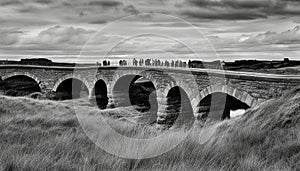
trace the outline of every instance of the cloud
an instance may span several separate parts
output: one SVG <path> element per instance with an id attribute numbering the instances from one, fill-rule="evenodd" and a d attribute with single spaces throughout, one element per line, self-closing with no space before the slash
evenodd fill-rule
<path id="1" fill-rule="evenodd" d="M 101 1 L 92 1 L 88 2 L 88 5 L 91 6 L 95 6 L 110 7 L 114 7 L 118 6 L 123 5 L 123 3 L 118 1 L 110 0 L 103 0 Z"/>
<path id="2" fill-rule="evenodd" d="M 32 16 L 32 15 L 41 17 L 41 19 L 51 19 L 56 22 L 58 22 L 54 24 L 69 24 L 73 25 L 76 23 L 80 23 L 101 24 L 126 16 L 139 13 L 135 6 L 131 4 L 127 4 L 117 0 L 84 0 L 86 1 L 78 0 L 66 0 L 62 1 L 58 0 L 27 0 L 27 2 L 15 7 L 10 11 L 13 11 L 12 16 L 18 16 L 19 13 L 21 18 L 25 12 L 25 15 Z"/>
<path id="3" fill-rule="evenodd" d="M 23 3 L 19 0 L 1 0 L 0 5 L 0 6 L 4 6 L 19 5 Z"/>
<path id="4" fill-rule="evenodd" d="M 270 7 L 274 6 L 272 1 L 268 0 L 225 0 L 221 1 L 221 3 L 222 5 L 230 7 L 239 9 L 242 8 L 250 9 L 265 8 L 272 8 Z M 277 0 L 277 2 L 280 2 L 280 0 Z"/>
<path id="5" fill-rule="evenodd" d="M 219 6 L 222 4 L 218 1 L 214 0 L 187 0 L 187 3 L 193 5 L 200 7 L 215 6 Z"/>
<path id="6" fill-rule="evenodd" d="M 35 0 L 36 3 L 41 4 L 52 4 L 53 2 L 53 0 Z"/>
<path id="7" fill-rule="evenodd" d="M 300 26 L 296 26 L 294 29 L 279 33 L 270 31 L 260 34 L 253 36 L 247 37 L 241 40 L 241 42 L 248 43 L 268 44 L 300 44 Z"/>
<path id="8" fill-rule="evenodd" d="M 185 2 L 190 8 L 182 8 L 181 13 L 186 16 L 194 18 L 214 19 L 237 20 L 245 20 L 262 18 L 266 18 L 273 15 L 300 15 L 300 1 L 292 0 L 186 0 Z"/>
<path id="9" fill-rule="evenodd" d="M 173 14 L 183 17 L 186 19 L 203 19 L 238 20 L 250 20 L 264 18 L 274 15 L 292 16 L 296 16 L 300 15 L 300 1 L 296 0 L 150 0 L 131 1 L 111 0 L 60 0 L 28 0 L 24 1 L 18 0 L 2 0 L 0 3 L 3 6 L 9 6 L 14 7 L 10 10 L 20 13 L 24 13 L 38 15 L 44 15 L 44 17 L 55 18 L 64 22 L 81 22 L 86 21 L 86 23 L 101 24 L 105 21 L 110 21 L 122 17 L 143 12 Z M 77 16 L 80 12 L 84 12 L 84 20 Z M 100 20 L 95 18 L 95 16 L 100 17 Z"/>
<path id="10" fill-rule="evenodd" d="M 7 29 L 0 29 L 0 45 L 11 45 L 15 44 L 19 41 L 19 37 L 22 32 L 18 31 L 14 31 Z"/>
<path id="11" fill-rule="evenodd" d="M 37 37 L 35 37 L 32 42 L 31 40 L 29 43 L 51 45 L 55 46 L 56 45 L 60 46 L 61 45 L 83 45 L 90 37 L 94 32 L 94 31 L 87 30 L 82 28 L 66 27 L 58 26 L 54 26 L 56 27 L 47 28 L 49 29 L 40 32 Z"/>
<path id="12" fill-rule="evenodd" d="M 107 21 L 103 19 L 95 19 L 97 20 L 92 20 L 88 23 L 93 24 L 103 24 L 107 23 Z"/>
<path id="13" fill-rule="evenodd" d="M 230 11 L 222 9 L 209 10 L 205 9 L 196 9 L 192 10 L 188 9 L 190 10 L 185 10 L 180 13 L 183 14 L 185 16 L 193 18 L 208 19 L 213 19 L 232 20 L 251 20 L 261 18 L 267 18 L 267 16 L 263 14 L 259 13 L 256 13 L 249 11 L 232 10 Z"/>
<path id="14" fill-rule="evenodd" d="M 3 6 L 19 6 L 36 5 L 48 5 L 53 4 L 59 2 L 58 0 L 1 0 L 0 5 Z"/>
<path id="15" fill-rule="evenodd" d="M 128 5 L 129 6 L 125 6 L 123 9 L 124 11 L 129 13 L 132 14 L 136 14 L 140 13 L 140 11 L 136 9 L 133 5 Z"/>
<path id="16" fill-rule="evenodd" d="M 285 5 L 291 3 L 291 1 L 281 0 L 187 0 L 187 3 L 193 5 L 193 6 L 204 7 L 218 7 L 236 9 L 268 9 L 266 8 L 274 9 L 282 7 L 285 7 L 281 5 Z"/>

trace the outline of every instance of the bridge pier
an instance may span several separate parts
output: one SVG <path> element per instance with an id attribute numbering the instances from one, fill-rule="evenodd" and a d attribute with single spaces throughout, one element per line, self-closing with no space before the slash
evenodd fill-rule
<path id="1" fill-rule="evenodd" d="M 115 101 L 113 97 L 112 91 L 109 91 L 107 95 L 108 99 L 108 103 L 107 107 L 110 108 L 114 108 L 115 106 Z"/>
<path id="2" fill-rule="evenodd" d="M 166 110 L 168 106 L 168 101 L 167 103 L 168 98 L 166 97 L 157 97 L 158 106 L 157 119 L 157 124 L 167 124 L 168 114 L 167 115 Z"/>

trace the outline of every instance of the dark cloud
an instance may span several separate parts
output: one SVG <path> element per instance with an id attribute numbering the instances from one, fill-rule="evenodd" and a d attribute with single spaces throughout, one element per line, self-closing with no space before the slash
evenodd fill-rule
<path id="1" fill-rule="evenodd" d="M 184 9 L 182 13 L 185 15 L 195 18 L 199 18 L 218 19 L 242 20 L 246 19 L 247 20 L 251 19 L 264 18 L 274 15 L 300 15 L 300 1 L 296 0 L 187 0 L 186 3 L 190 7 Z M 196 10 L 192 8 L 197 8 Z"/>
<path id="2" fill-rule="evenodd" d="M 192 11 L 190 10 L 186 10 L 182 12 L 183 15 L 194 18 L 209 19 L 213 19 L 232 20 L 250 20 L 260 18 L 266 18 L 267 16 L 263 14 L 259 13 L 254 13 L 250 11 L 246 12 L 248 11 L 241 12 L 243 11 L 229 11 L 231 12 L 225 11 L 218 11 L 220 12 L 214 11 L 206 11 L 196 10 Z"/>
<path id="3" fill-rule="evenodd" d="M 188 3 L 192 5 L 194 5 L 200 7 L 215 6 L 220 6 L 221 4 L 221 3 L 217 1 L 207 0 L 187 0 L 187 4 Z"/>
<path id="4" fill-rule="evenodd" d="M 238 9 L 242 8 L 251 9 L 264 8 L 268 8 L 272 7 L 272 2 L 271 4 L 269 0 L 225 0 L 221 1 L 222 5 L 234 8 L 238 8 Z M 280 2 L 279 0 L 277 1 Z"/>
<path id="5" fill-rule="evenodd" d="M 5 6 L 14 5 L 18 5 L 23 3 L 19 0 L 1 0 L 0 2 L 0 6 Z"/>
<path id="6" fill-rule="evenodd" d="M 286 5 L 297 2 L 297 1 L 281 0 L 187 0 L 188 3 L 195 6 L 202 7 L 219 7 L 235 9 L 254 9 L 268 10 L 284 8 Z M 298 2 L 298 6 L 300 3 Z"/>
<path id="7" fill-rule="evenodd" d="M 54 2 L 51 0 L 35 0 L 35 2 L 40 4 L 44 4 L 49 5 L 47 4 L 51 4 Z"/>
<path id="8" fill-rule="evenodd" d="M 176 22 L 164 22 L 162 23 L 151 23 L 150 26 L 155 27 L 164 27 L 179 28 L 186 28 L 187 26 L 187 24 L 186 23 Z"/>
<path id="9" fill-rule="evenodd" d="M 1 0 L 0 5 L 3 6 L 7 6 L 22 5 L 30 3 L 44 4 L 46 5 L 51 4 L 55 2 L 55 0 L 22 0 L 24 1 L 20 0 Z"/>
<path id="10" fill-rule="evenodd" d="M 103 0 L 99 1 L 92 1 L 88 2 L 88 5 L 90 6 L 94 6 L 109 7 L 115 7 L 123 5 L 123 3 L 118 1 L 110 0 Z"/>
<path id="11" fill-rule="evenodd" d="M 93 20 L 88 23 L 93 24 L 104 24 L 108 22 L 105 20 Z"/>

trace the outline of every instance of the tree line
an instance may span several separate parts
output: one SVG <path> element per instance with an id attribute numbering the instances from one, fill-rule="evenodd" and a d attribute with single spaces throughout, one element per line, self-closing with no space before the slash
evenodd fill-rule
<path id="1" fill-rule="evenodd" d="M 133 57 L 131 65 L 127 60 L 123 59 L 119 60 L 118 65 L 121 66 L 146 66 L 165 67 L 173 67 L 192 68 L 213 68 L 217 69 L 221 67 L 221 61 L 206 62 L 198 61 L 193 61 L 189 60 L 188 62 L 185 62 L 181 60 L 170 60 L 150 59 L 136 59 L 134 58 Z M 111 64 L 112 63 L 108 60 L 104 60 L 102 63 L 98 62 L 97 63 L 98 66 L 110 66 Z"/>
<path id="2" fill-rule="evenodd" d="M 173 67 L 186 67 L 188 66 L 187 63 L 180 60 L 175 60 L 177 61 L 171 60 L 172 61 L 164 60 L 165 61 L 158 59 L 140 59 L 138 60 L 134 58 L 132 62 L 133 66 L 156 66 Z"/>

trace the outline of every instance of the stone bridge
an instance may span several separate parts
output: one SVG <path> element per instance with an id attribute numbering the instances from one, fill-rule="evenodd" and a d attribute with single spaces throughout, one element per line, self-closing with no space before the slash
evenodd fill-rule
<path id="1" fill-rule="evenodd" d="M 95 67 L 78 67 L 74 68 L 70 67 L 31 66 L 11 65 L 2 65 L 0 68 L 0 80 L 4 81 L 11 78 L 25 77 L 36 82 L 42 92 L 57 91 L 82 91 L 71 87 L 70 80 L 75 80 L 80 83 L 86 90 L 87 96 L 91 99 L 98 95 L 107 97 L 107 103 L 103 106 L 123 106 L 130 105 L 130 101 L 128 93 L 129 86 L 135 81 L 142 77 L 151 81 L 156 91 L 152 92 L 149 96 L 153 95 L 157 101 L 157 115 L 158 121 L 163 122 L 168 118 L 166 113 L 169 104 L 168 99 L 172 96 L 171 92 L 175 89 L 180 90 L 180 94 L 184 95 L 190 106 L 194 117 L 198 117 L 204 111 L 208 112 L 209 108 L 204 110 L 205 107 L 201 106 L 201 101 L 210 96 L 209 102 L 214 100 L 213 94 L 219 93 L 224 94 L 237 101 L 235 103 L 239 102 L 250 108 L 266 100 L 280 96 L 285 90 L 289 90 L 299 85 L 300 81 L 300 77 L 254 73 L 226 71 L 205 69 L 175 68 L 136 67 Z M 123 91 L 123 95 L 116 95 L 122 93 Z"/>

